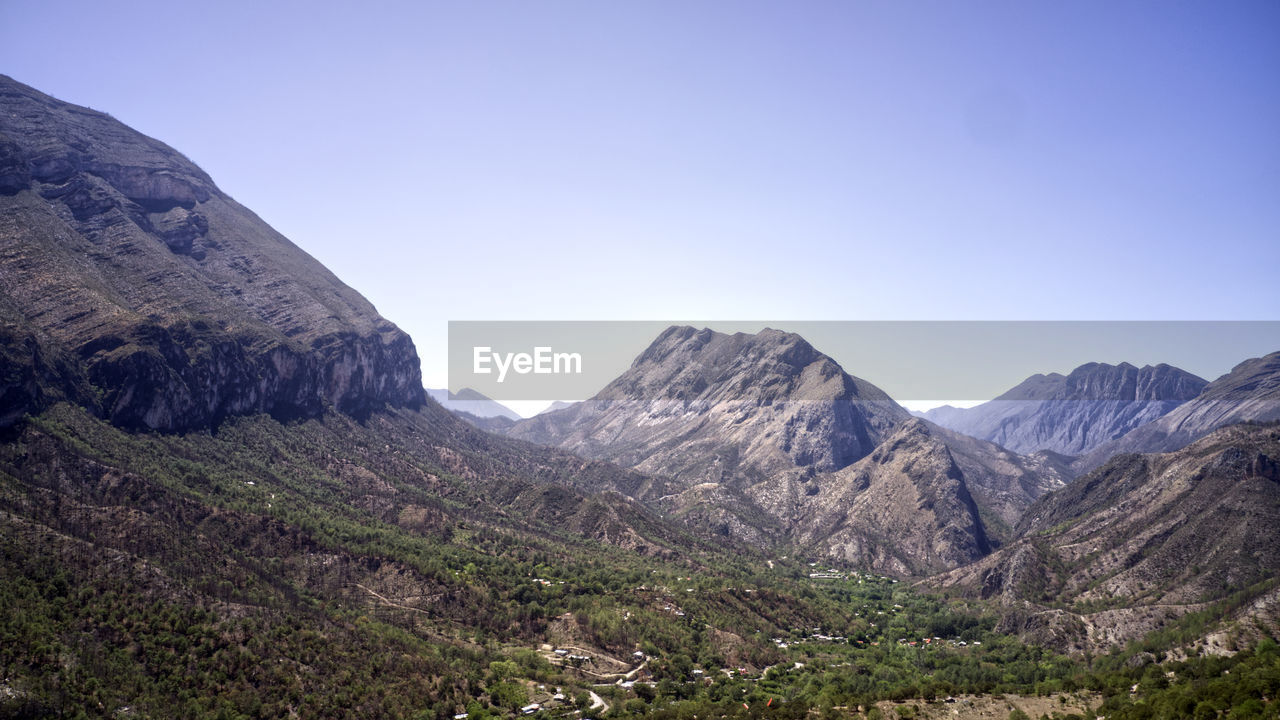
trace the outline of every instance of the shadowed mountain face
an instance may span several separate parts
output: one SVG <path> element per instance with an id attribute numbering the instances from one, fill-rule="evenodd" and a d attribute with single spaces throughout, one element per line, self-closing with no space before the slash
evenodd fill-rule
<path id="1" fill-rule="evenodd" d="M 1199 395 L 1154 421 L 1136 428 L 1117 439 L 1101 446 L 1073 463 L 1077 470 L 1084 471 L 1097 467 L 1116 454 L 1138 452 L 1167 452 L 1179 449 L 1216 429 L 1230 424 L 1250 421 L 1263 422 L 1280 420 L 1280 351 L 1262 357 L 1246 360 L 1238 365 L 1229 373 L 1207 385 Z"/>
<path id="2" fill-rule="evenodd" d="M 1275 540 L 1280 521 L 1280 426 L 1243 424 L 1220 429 L 1178 452 L 1160 455 L 1122 455 L 1063 488 L 1043 497 L 1028 509 L 1016 532 L 1023 538 L 971 566 L 954 571 L 933 581 L 942 586 L 954 586 L 984 597 L 998 597 L 1008 609 L 1005 626 L 1069 648 L 1102 647 L 1140 636 L 1167 622 L 1264 581 L 1280 573 L 1280 547 Z M 1272 613 L 1260 621 L 1277 623 L 1273 601 L 1262 602 Z M 1275 595 L 1275 586 L 1258 588 L 1257 592 Z"/>
<path id="3" fill-rule="evenodd" d="M 1007 539 L 1022 510 L 1045 491 L 1061 486 L 1065 478 L 1056 463 L 1028 458 L 913 418 L 875 386 L 851 376 L 797 335 L 767 329 L 756 335 L 727 335 L 684 326 L 665 330 L 625 373 L 591 400 L 515 423 L 507 434 L 638 469 L 653 479 L 642 486 L 618 490 L 698 527 L 764 547 L 789 546 L 903 575 L 923 574 L 957 566 L 986 554 L 994 543 Z"/>
<path id="4" fill-rule="evenodd" d="M 990 552 L 991 547 L 977 507 L 960 468 L 946 445 L 931 433 L 927 423 L 916 419 L 906 421 L 866 458 L 827 477 L 814 480 L 819 489 L 809 510 L 814 513 L 814 522 L 797 524 L 796 538 L 804 545 L 822 551 L 825 555 L 903 575 L 915 574 L 956 567 L 973 561 Z"/>
<path id="5" fill-rule="evenodd" d="M 1137 427 L 1162 416 L 1200 393 L 1207 381 L 1177 368 L 1163 364 L 1138 368 L 1127 363 L 1116 365 L 1089 362 L 1065 376 L 1056 373 L 1032 376 L 996 399 L 973 408 L 961 409 L 948 406 L 931 410 L 923 415 L 926 419 L 966 435 L 993 442 L 1019 453 L 1029 453 L 1045 450 L 1065 455 L 1080 455 L 1089 452 Z"/>
<path id="6" fill-rule="evenodd" d="M 221 192 L 204 172 L 174 150 L 134 131 L 102 113 L 56 100 L 0 75 L 0 337 L 6 349 L 0 357 L 0 424 L 8 424 L 59 399 L 70 399 L 123 426 L 167 430 L 206 426 L 232 415 L 265 412 L 283 418 L 316 416 L 328 406 L 358 416 L 383 406 L 415 407 L 424 402 L 417 356 L 410 338 L 378 314 L 370 303 L 252 213 Z"/>

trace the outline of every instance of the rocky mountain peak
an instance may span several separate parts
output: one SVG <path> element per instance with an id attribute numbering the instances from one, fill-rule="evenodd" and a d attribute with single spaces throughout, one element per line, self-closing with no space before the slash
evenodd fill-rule
<path id="1" fill-rule="evenodd" d="M 559 446 L 669 475 L 693 472 L 699 476 L 720 478 L 726 467 L 722 461 L 706 467 L 707 457 L 684 449 L 655 452 L 655 446 L 667 446 L 676 438 L 706 446 L 708 456 L 724 457 L 726 448 L 732 447 L 734 473 L 770 472 L 800 466 L 826 471 L 843 467 L 868 454 L 891 428 L 910 416 L 877 387 L 846 374 L 838 364 L 797 335 L 776 330 L 730 334 L 688 327 L 672 327 L 661 333 L 627 370 L 588 402 L 515 424 L 510 434 Z"/>
<path id="2" fill-rule="evenodd" d="M 991 543 L 961 467 L 933 426 L 918 418 L 900 423 L 885 441 L 865 458 L 822 481 L 823 488 L 813 509 L 819 519 L 800 533 L 801 540 L 823 549 L 826 554 L 904 575 L 925 574 L 974 561 L 991 551 Z"/>
<path id="3" fill-rule="evenodd" d="M 709 530 L 761 546 L 788 544 L 892 573 L 912 575 L 950 568 L 981 556 L 1003 539 L 1026 505 L 1064 481 L 1056 463 L 1018 456 L 995 445 L 952 432 L 913 417 L 872 384 L 851 375 L 800 336 L 773 329 L 733 335 L 679 325 L 665 330 L 638 356 L 630 368 L 589 401 L 520 421 L 505 432 L 646 472 L 651 482 L 618 490 Z M 988 513 L 994 526 L 989 532 L 983 519 Z"/>
<path id="4" fill-rule="evenodd" d="M 1091 362 L 1079 366 L 1066 375 L 1055 373 L 1033 376 L 996 399 L 1001 400 L 1125 401 L 1130 402 L 1170 401 L 1183 402 L 1197 396 L 1208 382 L 1192 374 L 1167 364 L 1149 365 L 1139 368 L 1125 361 L 1115 365 L 1105 363 Z"/>
<path id="5" fill-rule="evenodd" d="M 835 388 L 820 389 L 816 386 L 834 380 L 842 389 L 845 385 L 842 370 L 835 362 L 815 349 L 799 335 L 768 329 L 756 334 L 736 333 L 731 335 L 685 326 L 673 326 L 665 331 L 636 358 L 629 371 L 596 396 L 597 400 L 635 399 L 654 400 L 709 401 L 752 388 L 759 390 L 758 397 L 765 403 L 781 400 L 796 400 L 794 391 L 803 385 L 818 394 Z M 893 402 L 882 393 L 875 393 L 877 401 Z M 856 383 L 849 383 L 850 388 L 856 393 Z"/>

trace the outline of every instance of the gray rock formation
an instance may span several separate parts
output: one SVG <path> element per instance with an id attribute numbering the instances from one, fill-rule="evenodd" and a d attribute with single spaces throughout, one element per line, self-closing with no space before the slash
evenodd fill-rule
<path id="1" fill-rule="evenodd" d="M 1099 466 L 1116 454 L 1139 452 L 1167 452 L 1177 450 L 1220 427 L 1243 422 L 1264 422 L 1280 420 L 1280 351 L 1262 357 L 1250 359 L 1239 364 L 1230 372 L 1207 385 L 1199 395 L 1154 421 L 1138 427 L 1113 441 L 1100 446 L 1074 463 L 1077 472 L 1083 472 Z"/>
<path id="2" fill-rule="evenodd" d="M 0 360 L 0 422 L 10 423 L 61 398 L 77 402 L 123 426 L 171 431 L 211 425 L 230 415 L 266 412 L 282 418 L 315 416 L 328 408 L 359 416 L 383 406 L 418 406 L 424 401 L 418 360 L 411 340 L 324 267 L 218 189 L 207 175 L 178 152 L 121 124 L 105 114 L 56 100 L 0 75 L 0 333 L 34 350 L 30 358 L 8 350 Z"/>
<path id="3" fill-rule="evenodd" d="M 877 387 L 849 375 L 797 335 L 769 329 L 755 335 L 741 333 L 730 335 L 685 326 L 666 329 L 635 361 L 631 368 L 590 400 L 517 423 L 508 433 L 515 437 L 564 448 L 689 483 L 756 479 L 774 472 L 799 467 L 823 471 L 837 470 L 867 455 L 908 414 Z"/>
<path id="4" fill-rule="evenodd" d="M 962 409 L 946 406 L 928 411 L 922 416 L 942 426 L 973 437 L 993 442 L 1019 453 L 1030 453 L 1042 450 L 1073 456 L 1087 453 L 1137 427 L 1162 416 L 1200 393 L 1207 381 L 1177 368 L 1163 364 L 1138 368 L 1127 363 L 1116 365 L 1088 363 L 1067 374 L 1034 375 L 994 400 L 972 408 Z"/>
<path id="5" fill-rule="evenodd" d="M 731 335 L 675 326 L 662 333 L 628 370 L 591 400 L 515 423 L 506 433 L 641 470 L 653 480 L 638 487 L 612 488 L 703 529 L 765 547 L 785 545 L 903 575 L 925 574 L 969 562 L 1008 537 L 1023 508 L 1066 480 L 1058 464 L 1045 458 L 1024 458 L 990 443 L 964 437 L 912 417 L 875 386 L 851 376 L 797 335 L 769 329 L 755 335 Z"/>
<path id="6" fill-rule="evenodd" d="M 917 575 L 953 568 L 979 559 L 992 550 L 979 513 L 956 459 L 925 422 L 914 418 L 905 422 L 867 457 L 842 470 L 816 481 L 820 488 L 811 505 L 815 521 L 796 525 L 795 538 L 804 546 L 821 551 L 824 555 L 899 575 Z"/>

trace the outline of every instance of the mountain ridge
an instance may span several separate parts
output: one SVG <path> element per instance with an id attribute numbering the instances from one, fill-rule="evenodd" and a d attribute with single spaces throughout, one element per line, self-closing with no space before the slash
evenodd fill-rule
<path id="1" fill-rule="evenodd" d="M 1092 362 L 1079 366 L 1066 375 L 1055 373 L 1033 375 L 991 401 L 965 410 L 944 405 L 924 413 L 923 417 L 958 432 L 996 443 L 1016 452 L 1027 453 L 1045 450 L 1072 456 L 1085 454 L 1137 427 L 1162 416 L 1199 394 L 1208 382 L 1190 373 L 1164 363 L 1139 367 L 1123 362 L 1116 365 Z"/>
<path id="2" fill-rule="evenodd" d="M 1280 350 L 1261 357 L 1247 359 L 1234 366 L 1232 370 L 1205 386 L 1200 394 L 1156 420 L 1138 427 L 1085 455 L 1072 464 L 1077 471 L 1086 471 L 1102 465 L 1110 456 L 1132 452 L 1166 452 L 1180 449 L 1220 427 L 1242 422 L 1264 422 L 1280 420 Z"/>
<path id="3" fill-rule="evenodd" d="M 264 411 L 281 418 L 314 417 L 329 408 L 360 416 L 382 406 L 419 407 L 425 400 L 413 341 L 323 266 L 218 189 L 209 176 L 176 151 L 125 126 L 106 114 L 62 102 L 0 75 L 0 257 L 0 329 L 8 343 L 35 348 L 32 358 L 9 352 L 0 355 L 0 396 L 7 400 L 0 420 L 9 424 L 60 399 L 72 400 L 123 426 L 170 431 L 215 425 L 228 416 Z"/>
<path id="4" fill-rule="evenodd" d="M 1280 521 L 1280 423 L 1235 425 L 1220 428 L 1182 449 L 1164 454 L 1120 454 L 1085 476 L 1035 501 L 1017 526 L 1018 540 L 973 564 L 932 578 L 927 584 L 997 601 L 1006 609 L 1002 627 L 1073 650 L 1097 649 L 1128 641 L 1219 602 L 1240 591 L 1268 593 L 1277 588 L 1264 586 L 1280 572 L 1280 551 L 1271 540 Z M 1280 630 L 1280 615 L 1257 618 Z"/>

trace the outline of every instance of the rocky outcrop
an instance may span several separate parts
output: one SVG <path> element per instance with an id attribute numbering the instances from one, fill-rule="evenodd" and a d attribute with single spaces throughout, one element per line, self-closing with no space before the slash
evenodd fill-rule
<path id="1" fill-rule="evenodd" d="M 1247 360 L 1234 367 L 1232 371 L 1204 387 L 1199 395 L 1154 421 L 1137 427 L 1113 441 L 1100 446 L 1074 463 L 1075 470 L 1081 472 L 1098 467 L 1116 454 L 1139 452 L 1168 452 L 1177 450 L 1220 427 L 1243 422 L 1266 422 L 1280 420 L 1280 351 L 1261 357 Z"/>
<path id="2" fill-rule="evenodd" d="M 966 435 L 996 443 L 1010 450 L 1023 454 L 1044 450 L 1071 456 L 1084 454 L 1120 437 L 1129 431 L 1164 415 L 1200 393 L 1207 381 L 1177 368 L 1164 364 L 1139 368 L 1127 363 L 1116 364 L 1088 363 L 1067 374 L 1035 375 L 993 400 L 973 408 L 963 409 L 946 406 L 928 411 L 923 416 L 933 422 Z"/>
<path id="3" fill-rule="evenodd" d="M 281 418 L 313 417 L 328 408 L 358 416 L 384 406 L 417 406 L 425 402 L 416 353 L 409 338 L 324 267 L 219 190 L 207 174 L 177 152 L 99 112 L 66 104 L 0 75 L 0 309 L 0 329 L 6 340 L 0 422 L 8 424 L 61 398 L 77 402 L 123 426 L 171 431 L 208 426 L 234 414 L 265 412 Z M 29 344 L 40 352 L 19 352 Z"/>
<path id="4" fill-rule="evenodd" d="M 1020 455 L 993 443 L 976 439 L 924 421 L 934 437 L 945 445 L 963 474 L 968 489 L 981 513 L 987 537 L 993 545 L 1001 545 L 1014 538 L 1014 528 L 1030 505 L 1045 494 L 1062 487 L 1074 477 L 1069 465 L 1069 459 L 1046 450 L 1028 455 Z"/>

